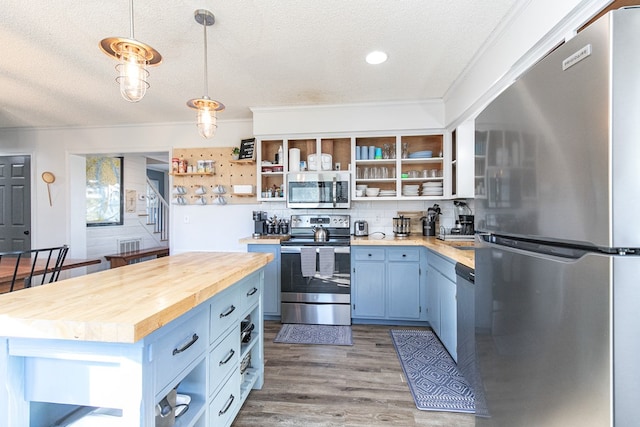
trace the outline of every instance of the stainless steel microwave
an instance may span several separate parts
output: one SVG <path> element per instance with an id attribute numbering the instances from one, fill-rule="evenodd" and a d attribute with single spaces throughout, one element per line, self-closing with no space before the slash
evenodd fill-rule
<path id="1" fill-rule="evenodd" d="M 328 171 L 319 173 L 313 172 L 291 172 L 287 174 L 287 208 L 350 208 L 350 176 L 349 172 Z"/>

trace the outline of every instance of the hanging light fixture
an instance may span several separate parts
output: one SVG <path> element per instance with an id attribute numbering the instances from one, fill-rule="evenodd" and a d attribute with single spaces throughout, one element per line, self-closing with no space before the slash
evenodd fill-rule
<path id="1" fill-rule="evenodd" d="M 197 110 L 197 125 L 200 135 L 205 138 L 209 138 L 213 136 L 217 127 L 216 118 L 217 111 L 223 111 L 226 107 L 220 102 L 210 99 L 208 95 L 207 45 L 207 38 L 206 27 L 214 24 L 215 18 L 213 14 L 207 10 L 200 9 L 195 11 L 194 16 L 196 21 L 203 26 L 204 30 L 204 85 L 205 95 L 201 98 L 192 99 L 187 102 L 187 106 Z"/>
<path id="2" fill-rule="evenodd" d="M 153 48 L 145 44 L 134 39 L 133 0 L 130 0 L 130 30 L 131 38 L 115 37 L 106 38 L 101 41 L 99 46 L 104 53 L 120 62 L 115 69 L 120 73 L 116 80 L 120 86 L 120 91 L 125 100 L 132 102 L 138 102 L 143 98 L 149 85 L 146 80 L 149 74 L 146 68 L 148 64 L 150 66 L 158 65 L 162 59 L 161 55 Z"/>

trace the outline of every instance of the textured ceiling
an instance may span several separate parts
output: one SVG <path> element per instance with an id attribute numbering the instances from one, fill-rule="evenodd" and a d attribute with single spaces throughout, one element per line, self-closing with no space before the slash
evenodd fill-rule
<path id="1" fill-rule="evenodd" d="M 209 96 L 226 104 L 226 110 L 219 114 L 219 120 L 251 118 L 250 107 L 258 107 L 422 100 L 442 97 L 502 19 L 519 0 L 227 0 L 223 1 L 185 0 L 135 0 L 134 5 L 135 39 L 151 45 L 163 55 L 160 66 L 150 68 L 150 89 L 140 103 L 130 103 L 121 98 L 116 80 L 115 62 L 100 51 L 98 44 L 102 38 L 117 36 L 130 37 L 129 0 L 68 0 L 61 2 L 46 0 L 3 0 L 0 34 L 2 56 L 0 62 L 0 127 L 83 126 L 195 121 L 195 113 L 186 106 L 186 101 L 204 95 L 203 29 L 194 19 L 194 10 L 202 8 L 212 11 L 217 19 L 215 25 L 207 28 L 208 40 Z M 366 65 L 364 57 L 370 50 L 385 50 L 389 56 L 387 63 L 377 66 Z"/>

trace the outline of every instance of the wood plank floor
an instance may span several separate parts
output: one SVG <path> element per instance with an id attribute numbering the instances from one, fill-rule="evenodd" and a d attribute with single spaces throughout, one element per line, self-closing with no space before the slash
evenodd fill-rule
<path id="1" fill-rule="evenodd" d="M 278 322 L 266 321 L 264 337 L 265 357 L 265 383 L 262 390 L 252 390 L 234 423 L 233 427 L 256 426 L 264 427 L 275 426 L 325 426 L 329 427 L 348 426 L 352 427 L 397 426 L 409 427 L 416 426 L 466 427 L 475 425 L 473 415 L 438 412 L 420 411 L 416 408 L 389 335 L 389 330 L 397 327 L 370 325 L 353 325 L 354 346 L 291 345 L 272 342 L 281 326 Z"/>

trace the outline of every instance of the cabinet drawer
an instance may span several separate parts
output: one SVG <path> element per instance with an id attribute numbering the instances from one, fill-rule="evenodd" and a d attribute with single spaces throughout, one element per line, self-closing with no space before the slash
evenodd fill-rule
<path id="1" fill-rule="evenodd" d="M 261 279 L 263 273 L 259 272 L 253 274 L 246 279 L 246 281 L 240 284 L 240 291 L 239 291 L 241 302 L 241 313 L 244 313 L 252 307 L 259 302 L 261 291 Z"/>
<path id="2" fill-rule="evenodd" d="M 210 366 L 209 372 L 210 382 L 210 394 L 214 394 L 223 385 L 222 380 L 228 376 L 231 370 L 238 370 L 239 357 L 240 353 L 240 332 L 239 328 L 232 328 L 223 340 L 211 351 L 209 360 Z"/>
<path id="3" fill-rule="evenodd" d="M 225 427 L 230 425 L 238 410 L 240 403 L 240 374 L 239 373 L 232 375 L 212 401 L 209 407 L 209 425 L 219 427 Z"/>
<path id="4" fill-rule="evenodd" d="M 166 334 L 158 338 L 156 342 L 152 344 L 154 357 L 156 360 L 155 365 L 157 390 L 161 389 L 166 386 L 193 361 L 205 351 L 208 345 L 207 335 L 208 325 L 208 310 L 198 310 L 197 314 L 184 319 L 179 318 L 176 322 Z"/>
<path id="5" fill-rule="evenodd" d="M 354 249 L 352 248 L 354 255 L 356 261 L 363 261 L 367 260 L 374 261 L 384 261 L 385 257 L 385 250 L 381 248 L 362 248 Z"/>
<path id="6" fill-rule="evenodd" d="M 241 301 L 239 289 L 235 287 L 218 295 L 212 300 L 211 305 L 210 334 L 210 342 L 212 343 L 218 340 L 223 336 L 225 331 L 230 327 L 237 324 L 241 309 Z"/>
<path id="7" fill-rule="evenodd" d="M 397 249 L 388 249 L 388 257 L 389 261 L 410 261 L 415 262 L 419 261 L 420 257 L 420 248 L 399 248 Z"/>

